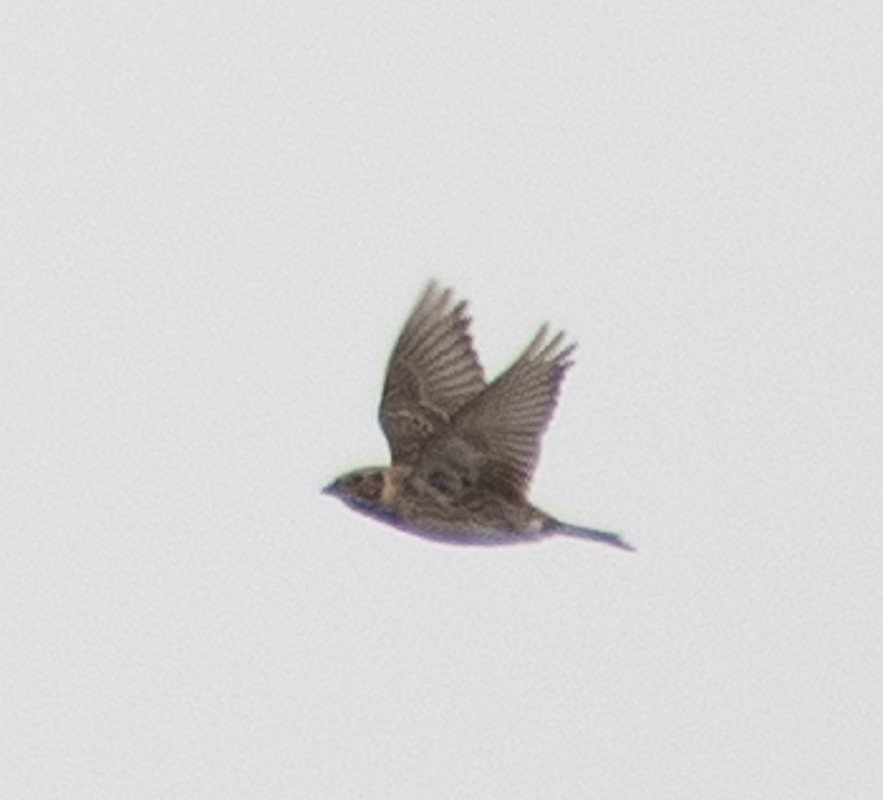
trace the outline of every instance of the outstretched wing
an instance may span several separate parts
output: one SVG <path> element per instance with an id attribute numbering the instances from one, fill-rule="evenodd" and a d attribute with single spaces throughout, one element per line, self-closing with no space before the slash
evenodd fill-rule
<path id="1" fill-rule="evenodd" d="M 483 372 L 472 344 L 465 300 L 452 305 L 452 289 L 441 290 L 433 281 L 428 286 L 406 322 L 390 358 L 379 413 L 380 423 L 389 443 L 393 463 L 414 463 L 427 438 L 449 424 L 454 412 L 480 394 L 485 387 Z"/>
<path id="2" fill-rule="evenodd" d="M 576 344 L 563 346 L 563 334 L 559 333 L 547 342 L 548 328 L 544 325 L 525 351 L 512 366 L 455 415 L 451 436 L 471 448 L 481 483 L 501 493 L 519 498 L 524 496 L 539 457 L 541 440 L 556 405 L 560 385 L 566 371 L 572 363 L 569 358 Z"/>

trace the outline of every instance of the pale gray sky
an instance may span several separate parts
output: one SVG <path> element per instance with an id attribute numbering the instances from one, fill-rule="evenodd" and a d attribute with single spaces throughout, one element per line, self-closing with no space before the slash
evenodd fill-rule
<path id="1" fill-rule="evenodd" d="M 0 795 L 12 798 L 599 798 L 673 800 L 776 798 L 875 800 L 883 795 L 883 323 L 883 13 L 878 3 L 415 3 L 16 3 L 1 14 L 0 242 L 1 461 Z M 318 491 L 338 471 L 387 459 L 375 414 L 386 359 L 402 320 L 431 276 L 470 300 L 478 349 L 490 375 L 505 367 L 546 319 L 580 342 L 532 489 L 535 502 L 569 521 L 617 530 L 640 549 L 635 555 L 569 539 L 489 552 L 427 543 L 353 514 Z"/>

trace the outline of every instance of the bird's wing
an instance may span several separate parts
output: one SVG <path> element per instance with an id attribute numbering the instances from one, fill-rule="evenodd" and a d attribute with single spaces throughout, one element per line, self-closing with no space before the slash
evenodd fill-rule
<path id="1" fill-rule="evenodd" d="M 390 358 L 379 413 L 380 423 L 389 443 L 393 464 L 414 463 L 426 439 L 448 424 L 455 411 L 480 394 L 485 387 L 483 372 L 472 344 L 465 300 L 452 305 L 452 290 L 441 290 L 434 282 L 429 284 L 405 324 Z"/>
<path id="2" fill-rule="evenodd" d="M 479 458 L 481 482 L 499 492 L 517 498 L 524 497 L 539 456 L 541 437 L 545 431 L 555 407 L 561 381 L 572 362 L 568 359 L 575 348 L 574 344 L 563 346 L 563 334 L 559 333 L 547 342 L 548 328 L 544 325 L 525 351 L 514 364 L 454 416 L 452 435 L 470 444 Z"/>

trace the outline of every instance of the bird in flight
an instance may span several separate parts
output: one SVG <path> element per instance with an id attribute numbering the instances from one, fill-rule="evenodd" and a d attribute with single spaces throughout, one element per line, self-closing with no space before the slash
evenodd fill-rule
<path id="1" fill-rule="evenodd" d="M 360 469 L 340 476 L 323 490 L 357 511 L 424 538 L 455 544 L 492 545 L 534 541 L 558 534 L 598 541 L 627 550 L 634 549 L 616 534 L 566 524 L 530 504 L 525 494 L 538 460 L 541 440 L 556 404 L 559 388 L 575 345 L 565 345 L 562 332 L 549 339 L 547 326 L 543 326 L 519 358 L 495 380 L 488 384 L 472 344 L 465 300 L 454 303 L 452 290 L 430 282 L 404 325 L 389 361 L 378 417 L 391 451 L 391 466 Z"/>

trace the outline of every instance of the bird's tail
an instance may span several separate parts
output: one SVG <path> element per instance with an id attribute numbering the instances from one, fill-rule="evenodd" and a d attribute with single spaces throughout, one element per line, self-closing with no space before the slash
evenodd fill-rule
<path id="1" fill-rule="evenodd" d="M 577 538 L 588 539 L 601 542 L 628 551 L 636 551 L 633 547 L 616 534 L 560 523 L 553 529 L 556 534 L 561 534 Z"/>

